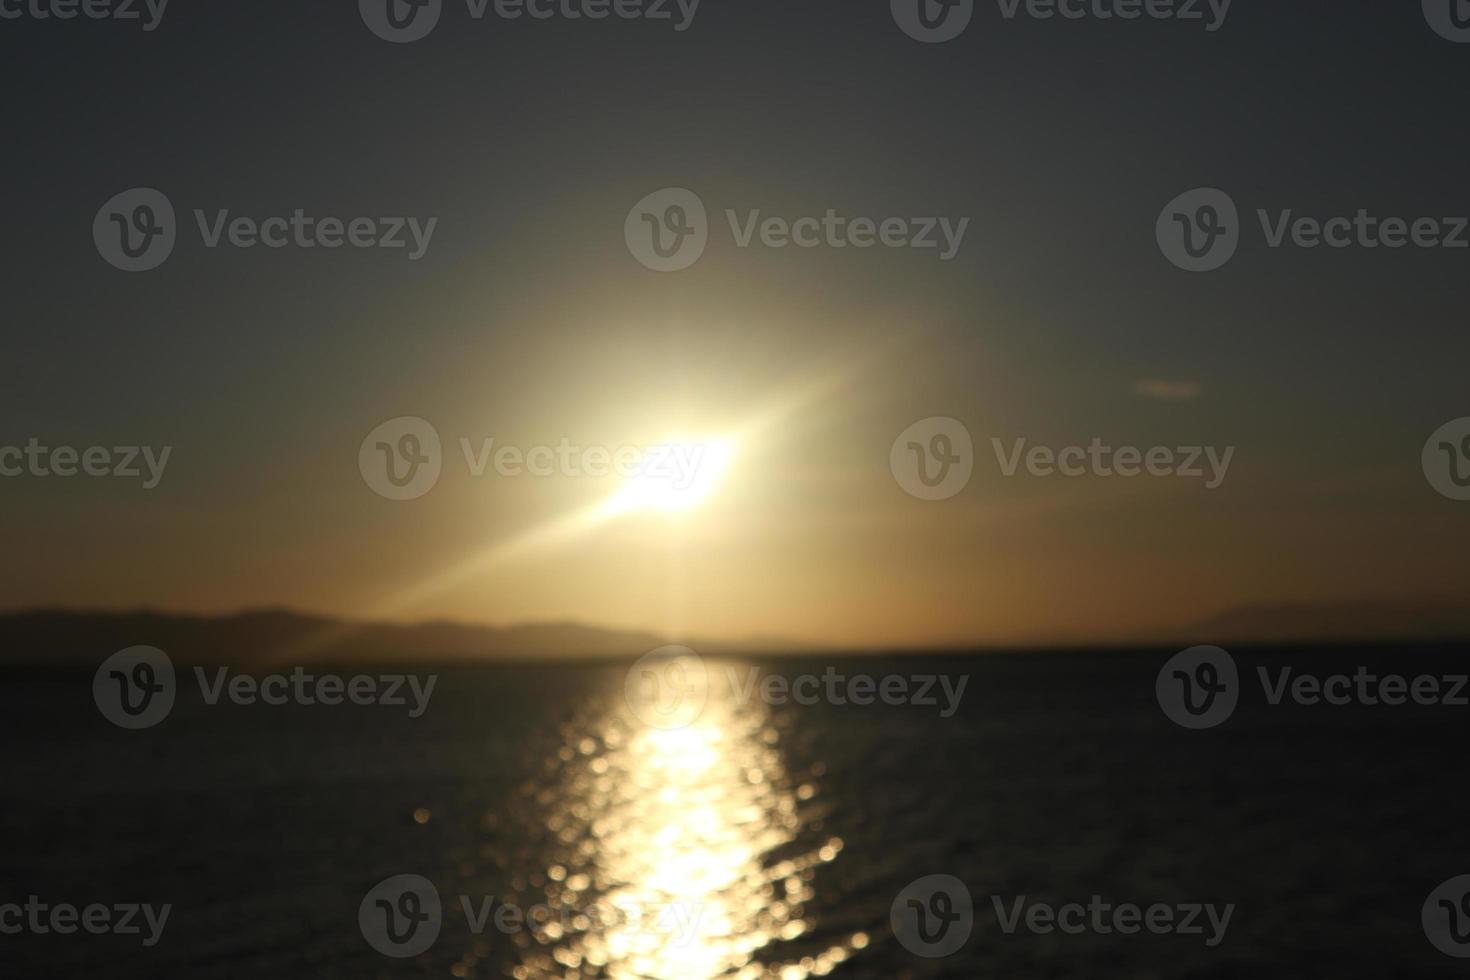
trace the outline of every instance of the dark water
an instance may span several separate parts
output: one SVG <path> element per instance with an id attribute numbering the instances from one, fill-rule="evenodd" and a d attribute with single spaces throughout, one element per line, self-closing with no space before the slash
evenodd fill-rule
<path id="1" fill-rule="evenodd" d="M 975 658 L 778 660 L 765 667 L 789 678 L 835 665 L 842 674 L 969 675 L 960 710 L 945 719 L 937 706 L 743 704 L 721 693 L 685 729 L 651 729 L 627 710 L 623 667 L 492 667 L 443 671 L 423 718 L 394 707 L 206 706 L 186 674 L 174 713 L 158 727 L 131 733 L 110 726 L 93 706 L 90 675 L 14 671 L 7 676 L 0 902 L 172 904 L 160 941 L 146 949 L 138 936 L 0 936 L 0 977 L 718 977 L 1452 977 L 1470 968 L 1432 947 L 1420 922 L 1421 905 L 1441 881 L 1470 872 L 1465 707 L 1270 707 L 1249 682 L 1237 713 L 1220 728 L 1188 732 L 1164 718 L 1154 695 L 1162 654 L 1050 654 Z M 991 901 L 1027 902 L 1206 903 L 1235 906 L 1225 937 L 1212 948 L 1198 935 L 1003 932 Z M 890 905 L 909 882 L 934 873 L 961 878 L 975 898 L 974 934 L 957 954 L 929 961 L 903 948 L 889 928 Z M 359 925 L 359 905 L 379 881 L 404 873 L 428 878 L 444 901 L 443 929 L 428 952 L 399 961 L 371 949 Z M 1300 670 L 1455 674 L 1466 661 L 1455 649 L 1240 655 L 1241 671 L 1287 661 Z M 458 897 L 544 910 L 531 928 L 472 928 Z"/>

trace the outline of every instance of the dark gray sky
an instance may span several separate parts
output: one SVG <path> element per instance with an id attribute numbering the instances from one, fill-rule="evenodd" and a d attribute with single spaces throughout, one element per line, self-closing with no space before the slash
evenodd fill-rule
<path id="1" fill-rule="evenodd" d="M 353 462 L 365 433 L 395 415 L 431 418 L 450 446 L 461 435 L 520 443 L 655 439 L 661 426 L 722 430 L 837 364 L 864 363 L 830 396 L 742 448 L 727 500 L 675 547 L 648 529 L 599 530 L 580 545 L 474 576 L 395 614 L 506 620 L 557 615 L 726 635 L 746 624 L 807 637 L 944 640 L 1127 631 L 1244 602 L 1453 592 L 1468 560 L 1437 544 L 1467 530 L 1466 508 L 1431 491 L 1419 452 L 1436 427 L 1470 413 L 1469 249 L 1268 249 L 1254 212 L 1415 217 L 1470 215 L 1463 96 L 1470 88 L 1470 47 L 1437 36 L 1417 3 L 1236 0 L 1219 31 L 1197 22 L 1005 19 L 996 2 L 979 2 L 967 32 L 944 44 L 920 44 L 898 29 L 887 0 L 703 0 L 688 30 L 649 20 L 475 20 L 453 0 L 428 38 L 396 46 L 372 35 L 353 2 L 174 3 L 154 31 L 116 21 L 0 19 L 0 78 L 4 84 L 4 366 L 0 443 L 173 445 L 168 478 L 148 492 L 107 480 L 4 479 L 5 523 L 24 560 L 3 581 L 11 602 L 219 609 L 273 602 L 361 615 L 439 570 L 585 502 L 578 487 L 488 487 L 458 471 L 419 506 L 389 504 L 367 491 Z M 897 490 L 887 467 L 890 440 L 928 415 L 963 419 L 984 458 L 991 440 L 1237 445 L 1234 479 L 1213 495 L 1087 480 L 1077 486 L 985 476 L 948 504 L 924 505 Z M 951 262 L 916 251 L 736 248 L 724 209 L 783 215 L 968 216 L 965 246 Z M 194 227 L 193 209 L 237 215 L 436 216 L 432 248 L 416 263 L 397 250 L 206 249 Z M 623 220 L 638 199 L 667 186 L 695 190 L 712 216 L 710 249 L 692 270 L 658 275 L 632 261 Z M 1166 201 L 1197 186 L 1224 189 L 1240 208 L 1244 240 L 1224 269 L 1186 274 L 1161 256 L 1153 226 Z M 134 186 L 160 189 L 179 212 L 179 244 L 158 270 L 127 275 L 98 257 L 91 222 L 107 199 Z M 1154 379 L 1197 393 L 1167 403 L 1134 391 Z M 1060 624 L 1053 610 L 1059 586 L 1089 597 Z"/>

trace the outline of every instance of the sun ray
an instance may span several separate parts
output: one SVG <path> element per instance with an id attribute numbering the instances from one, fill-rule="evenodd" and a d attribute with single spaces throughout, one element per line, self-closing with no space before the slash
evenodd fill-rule
<path id="1" fill-rule="evenodd" d="M 401 617 L 431 598 L 479 574 L 551 547 L 571 542 L 619 518 L 645 512 L 684 513 L 710 495 L 736 459 L 737 452 L 757 444 L 767 448 L 789 430 L 789 421 L 807 408 L 834 395 L 872 362 L 875 355 L 870 354 L 840 363 L 777 392 L 741 424 L 721 436 L 697 440 L 675 440 L 690 445 L 702 445 L 707 456 L 690 484 L 680 488 L 669 480 L 634 478 L 604 500 L 539 524 L 518 535 L 486 546 L 431 576 L 384 596 L 367 610 L 362 624 Z M 344 624 L 325 629 L 281 654 L 286 658 L 299 657 L 341 642 L 367 626 L 360 624 Z"/>

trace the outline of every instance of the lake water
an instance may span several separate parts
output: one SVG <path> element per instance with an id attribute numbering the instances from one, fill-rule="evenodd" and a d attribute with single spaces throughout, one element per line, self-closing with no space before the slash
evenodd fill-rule
<path id="1" fill-rule="evenodd" d="M 1470 872 L 1465 707 L 1271 706 L 1248 681 L 1237 712 L 1218 728 L 1191 732 L 1168 721 L 1155 699 L 1155 678 L 1167 654 L 1055 654 L 973 657 L 781 659 L 761 664 L 787 680 L 810 674 L 968 677 L 959 709 L 946 719 L 940 705 L 769 704 L 716 686 L 700 714 L 682 728 L 650 725 L 629 707 L 624 666 L 516 666 L 443 669 L 422 718 L 396 707 L 208 705 L 186 671 L 173 712 L 160 726 L 130 733 L 110 725 L 94 707 L 90 674 L 12 670 L 7 676 L 0 902 L 172 905 L 156 946 L 135 935 L 0 935 L 0 976 L 263 977 L 853 977 L 1454 977 L 1467 967 L 1431 946 L 1419 917 L 1427 896 L 1441 881 Z M 1234 907 L 1224 937 L 1162 933 L 1004 929 L 998 911 L 1093 900 L 1116 904 Z M 962 880 L 973 898 L 973 932 L 952 956 L 928 960 L 895 939 L 889 911 L 908 884 L 936 873 Z M 393 959 L 370 946 L 360 914 L 409 914 L 424 907 L 372 899 L 380 883 L 407 874 L 429 882 L 442 907 L 433 941 L 415 955 Z M 1241 676 L 1282 662 L 1319 675 L 1368 665 L 1381 672 L 1454 674 L 1466 660 L 1456 649 L 1241 655 Z"/>

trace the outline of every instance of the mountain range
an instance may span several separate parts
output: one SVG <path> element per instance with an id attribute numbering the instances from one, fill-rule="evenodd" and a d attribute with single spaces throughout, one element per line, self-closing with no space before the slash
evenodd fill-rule
<path id="1" fill-rule="evenodd" d="M 261 665 L 355 661 L 488 661 L 633 658 L 674 641 L 649 632 L 609 629 L 573 622 L 528 623 L 499 627 L 440 621 L 405 624 L 345 620 L 284 609 L 268 609 L 213 616 L 144 611 L 121 612 L 37 610 L 0 614 L 0 662 L 35 664 L 95 664 L 101 656 L 136 644 L 159 647 L 181 662 Z M 1451 602 L 1379 601 L 1250 605 L 1227 610 L 1204 620 L 1165 629 L 1140 639 L 1139 645 L 1374 643 L 1440 641 L 1470 638 L 1470 606 Z M 760 637 L 742 642 L 678 641 L 703 653 L 803 653 L 820 649 L 813 645 Z"/>

